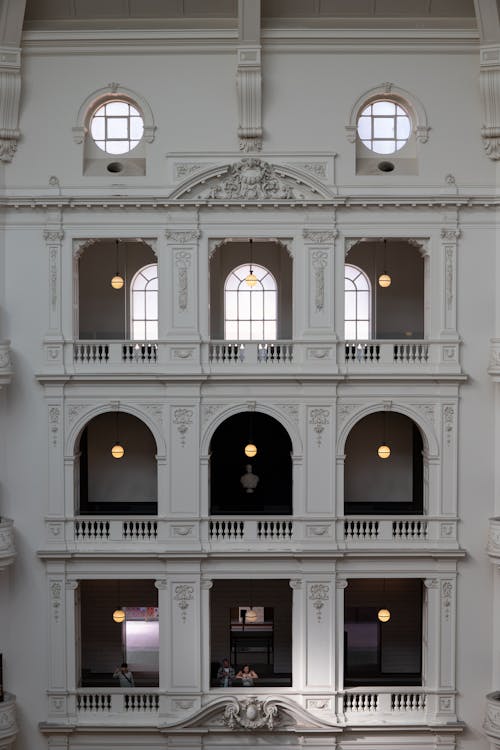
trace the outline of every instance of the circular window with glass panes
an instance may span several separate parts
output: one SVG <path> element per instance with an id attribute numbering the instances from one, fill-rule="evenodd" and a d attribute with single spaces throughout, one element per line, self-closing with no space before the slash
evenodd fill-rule
<path id="1" fill-rule="evenodd" d="M 362 143 L 370 150 L 378 154 L 390 154 L 399 151 L 407 142 L 411 134 L 411 120 L 406 110 L 398 102 L 387 100 L 377 100 L 366 106 L 358 117 L 357 126 L 358 135 Z"/>
<path id="2" fill-rule="evenodd" d="M 91 117 L 90 126 L 90 133 L 97 146 L 103 151 L 109 154 L 123 154 L 132 150 L 141 141 L 144 130 L 144 125 L 142 116 L 136 107 L 124 100 L 111 100 L 99 106 Z"/>

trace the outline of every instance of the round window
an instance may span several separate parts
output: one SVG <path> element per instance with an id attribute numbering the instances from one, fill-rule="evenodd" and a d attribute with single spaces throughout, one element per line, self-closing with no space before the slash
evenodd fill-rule
<path id="1" fill-rule="evenodd" d="M 140 141 L 143 135 L 144 127 L 143 119 L 137 108 L 123 100 L 113 100 L 99 106 L 92 116 L 90 124 L 90 132 L 94 141 L 99 148 L 109 154 L 123 154 L 132 150 Z"/>
<path id="2" fill-rule="evenodd" d="M 363 109 L 357 121 L 358 136 L 365 146 L 372 151 L 379 154 L 389 154 L 399 151 L 407 142 L 411 133 L 411 120 L 405 109 L 398 103 L 386 100 L 380 100 L 373 102 Z"/>

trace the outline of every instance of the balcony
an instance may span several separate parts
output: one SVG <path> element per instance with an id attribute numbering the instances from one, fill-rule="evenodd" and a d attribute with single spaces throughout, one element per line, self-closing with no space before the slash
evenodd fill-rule
<path id="1" fill-rule="evenodd" d="M 155 555 L 165 551 L 191 551 L 211 554 L 232 553 L 258 554 L 269 553 L 297 553 L 311 551 L 336 551 L 340 554 L 369 550 L 374 553 L 390 550 L 408 553 L 415 551 L 458 550 L 456 518 L 417 516 L 342 517 L 336 519 L 283 516 L 221 516 L 197 520 L 191 518 L 171 520 L 154 517 L 115 516 L 106 518 L 83 516 L 59 520 L 46 520 L 48 547 L 83 553 L 97 553 L 150 552 Z"/>
<path id="2" fill-rule="evenodd" d="M 12 564 L 16 556 L 14 541 L 13 521 L 5 518 L 0 518 L 0 570 L 7 567 Z"/>
<path id="3" fill-rule="evenodd" d="M 0 748 L 3 750 L 11 750 L 14 746 L 14 744 L 18 731 L 16 720 L 16 703 L 15 696 L 8 693 L 4 693 L 4 700 L 0 704 Z"/>
<path id="4" fill-rule="evenodd" d="M 428 378 L 461 376 L 458 341 L 425 340 L 332 341 L 234 341 L 214 340 L 207 342 L 185 341 L 77 340 L 64 343 L 63 374 L 75 377 L 112 378 L 130 376 L 147 378 L 176 377 L 180 372 L 184 375 L 229 377 L 233 378 L 291 376 L 312 377 L 325 375 L 351 379 L 369 378 Z M 47 351 L 46 362 L 51 361 Z"/>

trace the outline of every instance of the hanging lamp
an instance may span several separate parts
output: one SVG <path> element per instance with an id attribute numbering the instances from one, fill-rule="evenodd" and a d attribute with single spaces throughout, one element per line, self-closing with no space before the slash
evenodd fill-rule
<path id="1" fill-rule="evenodd" d="M 385 269 L 382 274 L 378 278 L 378 283 L 380 287 L 385 288 L 389 287 L 392 282 L 391 276 L 390 276 Z M 386 255 L 386 239 L 384 239 L 384 264 L 383 268 L 386 269 L 386 264 L 387 260 Z"/>
<path id="2" fill-rule="evenodd" d="M 385 607 L 383 607 L 378 611 L 377 616 L 378 620 L 382 623 L 387 623 L 391 617 L 391 613 L 389 609 Z M 383 594 L 385 601 L 387 598 L 386 579 L 383 579 Z"/>
<path id="3" fill-rule="evenodd" d="M 124 285 L 124 279 L 121 275 L 119 271 L 119 251 L 118 247 L 119 245 L 119 241 L 117 238 L 115 241 L 116 256 L 115 260 L 116 264 L 116 274 L 112 278 L 110 283 L 113 289 L 118 290 L 122 289 Z"/>
<path id="4" fill-rule="evenodd" d="M 255 286 L 257 282 L 257 278 L 253 272 L 253 239 L 251 238 L 249 239 L 250 249 L 250 269 L 249 273 L 245 278 L 245 282 L 251 289 Z"/>
<path id="5" fill-rule="evenodd" d="M 126 614 L 123 608 L 119 604 L 118 608 L 113 611 L 112 618 L 114 622 L 120 624 L 124 622 L 126 618 Z M 120 596 L 121 592 L 120 580 L 117 581 L 118 589 L 118 601 L 122 597 Z"/>
<path id="6" fill-rule="evenodd" d="M 254 458 L 258 451 L 256 446 L 253 441 L 253 413 L 251 410 L 249 413 L 249 424 L 248 441 L 244 448 L 245 455 L 249 458 Z"/>
<path id="7" fill-rule="evenodd" d="M 378 446 L 377 451 L 379 458 L 384 459 L 388 459 L 391 454 L 391 449 L 387 442 L 387 411 L 384 411 L 384 415 L 383 420 L 384 418 L 383 431 L 383 442 Z"/>
<path id="8" fill-rule="evenodd" d="M 119 439 L 118 422 L 118 410 L 115 413 L 115 436 L 116 434 L 115 442 L 112 447 L 111 450 L 112 457 L 116 459 L 120 459 L 124 456 L 125 450 Z"/>

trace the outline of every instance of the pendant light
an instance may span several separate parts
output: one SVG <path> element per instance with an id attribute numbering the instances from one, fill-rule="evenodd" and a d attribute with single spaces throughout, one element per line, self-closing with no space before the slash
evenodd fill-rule
<path id="1" fill-rule="evenodd" d="M 120 459 L 124 456 L 125 450 L 119 439 L 118 424 L 118 410 L 115 413 L 115 430 L 116 438 L 114 443 L 111 449 L 111 453 L 114 459 Z"/>
<path id="2" fill-rule="evenodd" d="M 249 273 L 245 278 L 245 282 L 251 289 L 255 286 L 257 282 L 257 278 L 253 272 L 253 239 L 251 238 L 249 239 L 250 249 L 250 269 Z"/>
<path id="3" fill-rule="evenodd" d="M 387 623 L 391 617 L 391 613 L 389 609 L 385 607 L 378 610 L 377 616 L 378 620 L 382 623 Z M 387 598 L 386 587 L 386 579 L 383 579 L 383 595 L 385 600 Z"/>
<path id="4" fill-rule="evenodd" d="M 119 244 L 119 240 L 117 239 L 115 240 L 116 256 L 116 274 L 112 278 L 110 283 L 113 289 L 118 290 L 122 289 L 124 285 L 124 279 L 121 275 L 119 271 L 119 250 L 118 248 Z"/>
<path id="5" fill-rule="evenodd" d="M 118 608 L 113 611 L 112 618 L 114 622 L 120 624 L 124 622 L 126 618 L 126 614 L 120 604 Z M 117 583 L 118 591 L 118 595 L 117 597 L 119 601 L 121 598 L 120 594 L 121 590 L 120 580 L 118 580 Z"/>
<path id="6" fill-rule="evenodd" d="M 390 276 L 385 269 L 382 274 L 378 278 L 378 282 L 380 287 L 385 288 L 389 287 L 392 282 L 391 276 Z M 384 239 L 384 264 L 383 268 L 386 269 L 386 260 L 387 262 L 386 253 L 386 239 Z"/>
<path id="7" fill-rule="evenodd" d="M 387 411 L 384 411 L 384 415 L 383 420 L 384 420 L 383 427 L 383 440 L 382 444 L 378 446 L 377 453 L 380 459 L 388 459 L 391 454 L 391 449 L 387 442 Z"/>
<path id="8" fill-rule="evenodd" d="M 249 413 L 249 422 L 248 443 L 245 445 L 244 450 L 245 455 L 249 458 L 254 458 L 257 453 L 257 448 L 253 441 L 253 413 L 251 410 Z"/>

